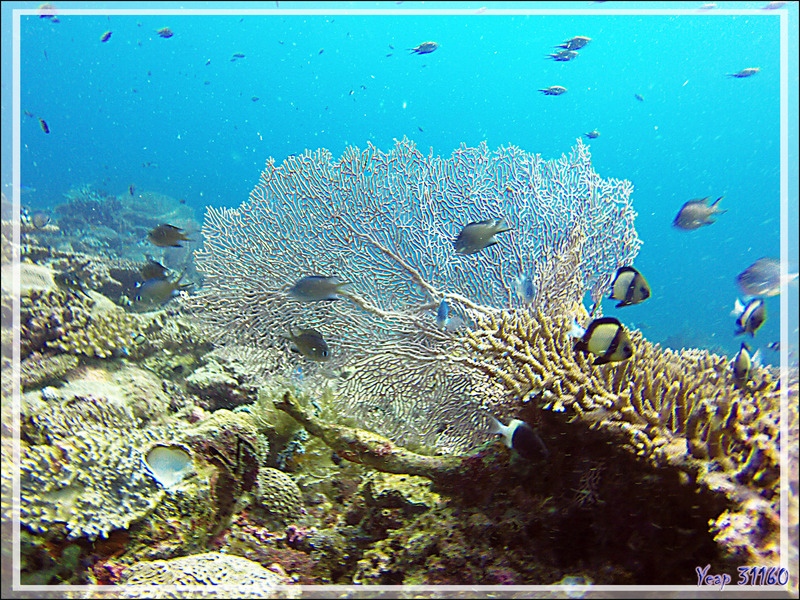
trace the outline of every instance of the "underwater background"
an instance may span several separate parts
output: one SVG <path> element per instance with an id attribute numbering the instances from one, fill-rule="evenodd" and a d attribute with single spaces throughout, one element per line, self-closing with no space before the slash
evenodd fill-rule
<path id="1" fill-rule="evenodd" d="M 268 156 L 277 160 L 321 147 L 339 156 L 346 146 L 390 148 L 395 138 L 409 137 L 424 152 L 446 156 L 461 145 L 474 146 L 485 140 L 491 148 L 511 144 L 548 159 L 561 157 L 584 134 L 596 129 L 601 136 L 588 140 L 594 168 L 602 176 L 629 180 L 634 184 L 635 227 L 643 243 L 635 264 L 653 287 L 650 302 L 625 309 L 624 318 L 652 339 L 676 348 L 698 346 L 732 355 L 739 347 L 730 313 L 739 292 L 734 277 L 761 256 L 780 256 L 780 30 L 778 13 L 765 11 L 750 15 L 716 15 L 714 8 L 687 15 L 285 15 L 160 15 L 64 16 L 59 24 L 33 15 L 21 17 L 20 108 L 46 120 L 51 133 L 44 135 L 36 118 L 21 118 L 21 184 L 36 191 L 23 194 L 23 204 L 33 209 L 51 209 L 70 188 L 87 182 L 117 195 L 131 184 L 186 200 L 201 220 L 205 206 L 237 206 L 251 191 Z M 686 200 L 708 196 L 727 211 L 715 225 L 688 232 L 671 227 L 672 220 Z M 766 300 L 768 319 L 751 346 L 776 365 L 777 355 L 762 348 L 780 338 L 778 296 Z M 574 61 L 558 62 L 546 58 L 554 46 L 576 34 L 593 38 Z M 456 7 L 450 3 L 326 4 L 325 8 L 383 8 L 397 11 Z M 790 240 L 797 240 L 797 178 L 790 173 Z M 639 4 L 583 3 L 547 5 L 565 9 L 635 9 Z M 792 347 L 797 348 L 797 282 L 792 287 L 789 330 Z M 434 53 L 417 56 L 407 51 L 428 39 L 440 44 Z M 643 3 L 646 8 L 697 8 L 698 3 Z M 545 96 L 536 90 L 558 84 L 570 90 L 561 96 Z M 756 65 L 758 75 L 740 80 L 725 75 Z M 758 3 L 718 3 L 719 9 L 761 8 Z M 314 3 L 280 3 L 280 9 L 314 8 Z M 161 39 L 155 31 L 168 24 L 175 36 Z M 797 247 L 794 243 L 789 272 L 797 272 Z M 790 69 L 790 90 L 797 89 L 797 69 Z M 105 44 L 99 40 L 106 30 L 114 32 Z M 129 5 L 146 13 L 149 3 Z M 788 110 L 796 132 L 796 110 Z M 796 58 L 797 44 L 789 44 L 790 55 Z M 787 6 L 796 20 L 796 3 Z"/>
<path id="2" fill-rule="evenodd" d="M 37 585 L 168 583 L 174 571 L 207 583 L 263 583 L 264 588 L 297 584 L 522 584 L 603 585 L 694 584 L 702 565 L 718 572 L 797 561 L 797 417 L 798 277 L 786 286 L 789 322 L 780 323 L 780 294 L 764 298 L 767 320 L 754 336 L 735 336 L 734 301 L 746 299 L 735 278 L 760 257 L 781 257 L 781 184 L 788 193 L 789 274 L 798 272 L 798 4 L 757 2 L 381 3 L 62 3 L 19 19 L 19 72 L 13 62 L 12 8 L 42 9 L 36 2 L 2 4 L 3 343 L 12 339 L 10 198 L 19 196 L 22 207 L 20 414 L 11 416 L 11 352 L 3 350 L 2 505 L 4 540 L 10 536 L 12 429 L 20 430 L 21 583 Z M 620 318 L 631 338 L 622 362 L 592 367 L 576 348 L 560 303 L 573 284 L 559 267 L 579 228 L 544 227 L 542 239 L 565 251 L 542 269 L 567 291 L 538 290 L 536 311 L 526 311 L 509 288 L 510 311 L 464 311 L 485 298 L 468 294 L 502 271 L 488 260 L 541 226 L 514 214 L 516 228 L 477 258 L 472 276 L 424 264 L 441 241 L 451 256 L 451 230 L 421 241 L 401 233 L 444 218 L 449 226 L 478 218 L 430 200 L 438 173 L 395 170 L 405 158 L 421 165 L 427 156 L 458 159 L 483 191 L 464 197 L 511 211 L 520 196 L 564 200 L 554 187 L 597 175 L 618 218 L 630 216 L 624 179 L 632 182 L 635 235 L 624 225 L 621 245 L 593 231 L 619 263 L 642 241 L 633 265 L 648 279 L 651 297 L 620 309 L 604 294 L 603 313 Z M 331 151 L 337 175 L 357 172 L 367 143 L 388 154 L 367 154 L 372 175 L 387 167 L 387 189 L 400 190 L 379 228 L 355 176 L 322 203 L 317 190 L 331 189 L 318 148 Z M 354 280 L 359 295 L 350 302 L 306 302 L 296 278 L 315 267 Z M 685 202 L 707 197 L 724 211 L 709 225 L 686 231 L 672 225 Z M 517 194 L 503 170 L 521 159 L 509 145 L 542 157 L 527 164 L 530 192 Z M 352 255 L 333 223 L 360 223 L 372 237 Z M 557 46 L 576 35 L 591 38 L 570 60 L 556 61 Z M 188 15 L 184 9 L 265 9 L 269 14 Z M 788 114 L 788 165 L 781 165 L 781 114 Z M 434 285 L 425 287 L 387 247 L 414 263 Z M 766 364 L 741 367 L 743 340 Z M 483 145 L 503 158 L 478 175 Z M 789 524 L 789 554 L 779 551 L 779 515 Z M 778 382 L 779 340 L 792 368 Z M 797 568 L 775 571 L 797 591 Z M 351 193 L 353 222 L 337 203 Z M 12 181 L 12 156 L 19 150 L 20 177 Z M 306 222 L 322 223 L 325 233 L 305 233 Z M 3 544 L 3 569 L 11 567 L 11 550 Z M 778 462 L 789 446 L 789 474 Z M 515 445 L 515 426 L 531 437 Z M 63 14 L 76 7 L 104 14 Z M 298 180 L 305 194 L 285 193 Z M 778 406 L 785 385 L 789 409 Z"/>

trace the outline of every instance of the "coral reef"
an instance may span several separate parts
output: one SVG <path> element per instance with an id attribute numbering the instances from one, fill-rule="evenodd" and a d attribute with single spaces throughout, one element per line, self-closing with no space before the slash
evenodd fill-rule
<path id="1" fill-rule="evenodd" d="M 268 467 L 262 467 L 258 474 L 258 501 L 260 508 L 272 516 L 282 519 L 291 520 L 298 517 L 302 510 L 303 502 L 302 493 L 293 479 L 281 471 Z"/>
<path id="2" fill-rule="evenodd" d="M 180 558 L 136 563 L 122 573 L 121 583 L 128 585 L 145 585 L 149 586 L 168 585 L 220 585 L 257 586 L 257 590 L 266 597 L 272 597 L 274 586 L 289 583 L 288 578 L 276 566 L 269 570 L 247 559 L 216 552 L 209 552 Z"/>
<path id="3" fill-rule="evenodd" d="M 517 413 L 531 423 L 540 423 L 545 436 L 553 419 L 601 432 L 620 446 L 655 467 L 668 467 L 681 472 L 697 485 L 724 498 L 749 522 L 758 522 L 748 544 L 729 548 L 732 561 L 750 564 L 776 564 L 777 558 L 779 464 L 777 448 L 780 397 L 777 382 L 766 368 L 756 368 L 744 389 L 735 389 L 727 360 L 702 350 L 674 351 L 647 342 L 638 331 L 631 334 L 636 354 L 628 361 L 614 365 L 592 366 L 582 353 L 575 353 L 568 333 L 569 317 L 549 317 L 540 313 L 506 312 L 479 320 L 477 328 L 467 334 L 467 342 L 474 352 L 470 363 L 487 375 L 486 391 L 494 394 L 496 408 L 502 407 L 505 414 Z"/>
<path id="4" fill-rule="evenodd" d="M 258 392 L 258 384 L 264 382 L 264 377 L 254 371 L 255 361 L 247 361 L 248 355 L 243 357 L 231 356 L 231 352 L 227 349 L 216 349 L 203 356 L 204 365 L 196 369 L 186 380 L 187 389 L 201 398 L 204 402 L 207 409 L 213 411 L 217 409 L 232 409 L 243 404 L 248 404 L 256 401 Z"/>
<path id="5" fill-rule="evenodd" d="M 91 540 L 108 536 L 113 529 L 123 528 L 146 515 L 160 499 L 162 488 L 144 466 L 139 448 L 149 441 L 171 437 L 175 432 L 173 428 L 136 429 L 133 414 L 129 408 L 91 399 L 76 398 L 72 403 L 48 403 L 46 411 L 31 414 L 25 420 L 23 435 L 26 441 L 20 466 L 22 495 L 21 520 L 26 527 L 51 537 L 86 538 Z"/>
<path id="6" fill-rule="evenodd" d="M 78 366 L 78 358 L 70 355 L 62 355 L 50 356 L 34 353 L 24 359 L 20 365 L 20 384 L 22 391 L 28 391 L 35 388 L 55 383 L 62 379 L 65 375 Z"/>

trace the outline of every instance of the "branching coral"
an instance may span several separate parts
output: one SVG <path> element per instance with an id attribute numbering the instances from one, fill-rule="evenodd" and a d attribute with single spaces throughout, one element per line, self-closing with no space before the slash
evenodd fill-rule
<path id="1" fill-rule="evenodd" d="M 672 351 L 647 342 L 638 331 L 630 333 L 636 354 L 626 362 L 593 367 L 583 354 L 572 351 L 574 341 L 568 334 L 569 316 L 547 316 L 539 312 L 505 312 L 479 320 L 476 329 L 467 333 L 466 341 L 473 353 L 468 362 L 485 374 L 488 382 L 500 382 L 502 390 L 495 389 L 495 405 L 507 414 L 528 413 L 530 421 L 537 421 L 537 413 L 548 412 L 560 419 L 599 431 L 642 460 L 654 466 L 674 468 L 691 477 L 699 486 L 723 496 L 746 512 L 748 522 L 759 521 L 759 535 L 751 537 L 744 553 L 743 560 L 764 564 L 776 562 L 777 509 L 779 468 L 778 455 L 779 390 L 777 382 L 766 368 L 754 368 L 747 385 L 737 390 L 727 360 L 703 350 Z"/>

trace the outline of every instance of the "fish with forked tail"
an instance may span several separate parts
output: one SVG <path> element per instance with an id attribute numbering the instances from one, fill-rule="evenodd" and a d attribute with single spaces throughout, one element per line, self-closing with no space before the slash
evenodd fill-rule
<path id="1" fill-rule="evenodd" d="M 721 209 L 717 206 L 724 196 L 720 196 L 712 205 L 708 206 L 708 197 L 701 199 L 694 199 L 687 202 L 680 209 L 673 222 L 673 226 L 686 230 L 695 230 L 705 225 L 709 225 L 717 222 L 711 218 L 715 215 L 726 213 L 728 209 Z"/>
<path id="2" fill-rule="evenodd" d="M 745 68 L 740 71 L 735 73 L 727 74 L 728 77 L 739 78 L 745 78 L 750 77 L 756 74 L 760 71 L 760 68 Z"/>
<path id="3" fill-rule="evenodd" d="M 434 51 L 438 48 L 438 44 L 432 41 L 428 41 L 422 43 L 416 47 L 408 49 L 413 53 L 420 55 L 430 53 Z"/>
<path id="4" fill-rule="evenodd" d="M 185 235 L 182 229 L 169 224 L 161 224 L 148 233 L 148 239 L 155 245 L 161 247 L 182 247 L 179 241 L 193 241 Z"/>
<path id="5" fill-rule="evenodd" d="M 351 287 L 350 282 L 345 282 L 335 276 L 320 276 L 312 275 L 303 277 L 296 282 L 288 289 L 288 294 L 297 300 L 304 302 L 333 301 L 341 298 L 340 294 L 349 291 Z"/>
<path id="6" fill-rule="evenodd" d="M 551 95 L 553 96 L 562 94 L 568 91 L 566 88 L 562 86 L 555 85 L 544 89 L 537 90 L 541 92 L 545 95 Z"/>
<path id="7" fill-rule="evenodd" d="M 495 236 L 497 235 L 512 230 L 501 216 L 500 218 L 492 218 L 470 223 L 463 227 L 453 242 L 456 254 L 467 255 L 474 254 L 485 248 L 492 246 L 500 242 Z"/>

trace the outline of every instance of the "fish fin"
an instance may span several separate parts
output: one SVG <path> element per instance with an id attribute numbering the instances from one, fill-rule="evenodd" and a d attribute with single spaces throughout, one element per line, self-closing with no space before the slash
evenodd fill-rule
<path id="1" fill-rule="evenodd" d="M 630 305 L 630 303 L 623 300 L 624 301 L 620 301 L 615 307 L 616 308 L 624 307 Z"/>
<path id="2" fill-rule="evenodd" d="M 352 294 L 354 291 L 353 284 L 350 282 L 338 282 L 336 285 L 337 289 L 337 293 Z"/>
<path id="3" fill-rule="evenodd" d="M 738 298 L 735 301 L 734 307 L 730 315 L 738 317 L 739 316 L 744 312 L 744 307 L 741 303 Z"/>
<path id="4" fill-rule="evenodd" d="M 760 350 L 757 350 L 754 355 L 751 356 L 751 365 L 754 366 L 761 367 L 761 359 Z"/>
<path id="5" fill-rule="evenodd" d="M 489 430 L 491 434 L 505 434 L 506 427 L 497 419 L 489 414 L 490 426 Z"/>
<path id="6" fill-rule="evenodd" d="M 573 319 L 573 322 L 568 333 L 571 337 L 578 338 L 582 338 L 586 331 L 584 328 L 579 325 L 576 319 Z"/>
<path id="7" fill-rule="evenodd" d="M 605 355 L 597 357 L 593 362 L 593 365 L 597 366 L 609 363 L 612 357 Z"/>

